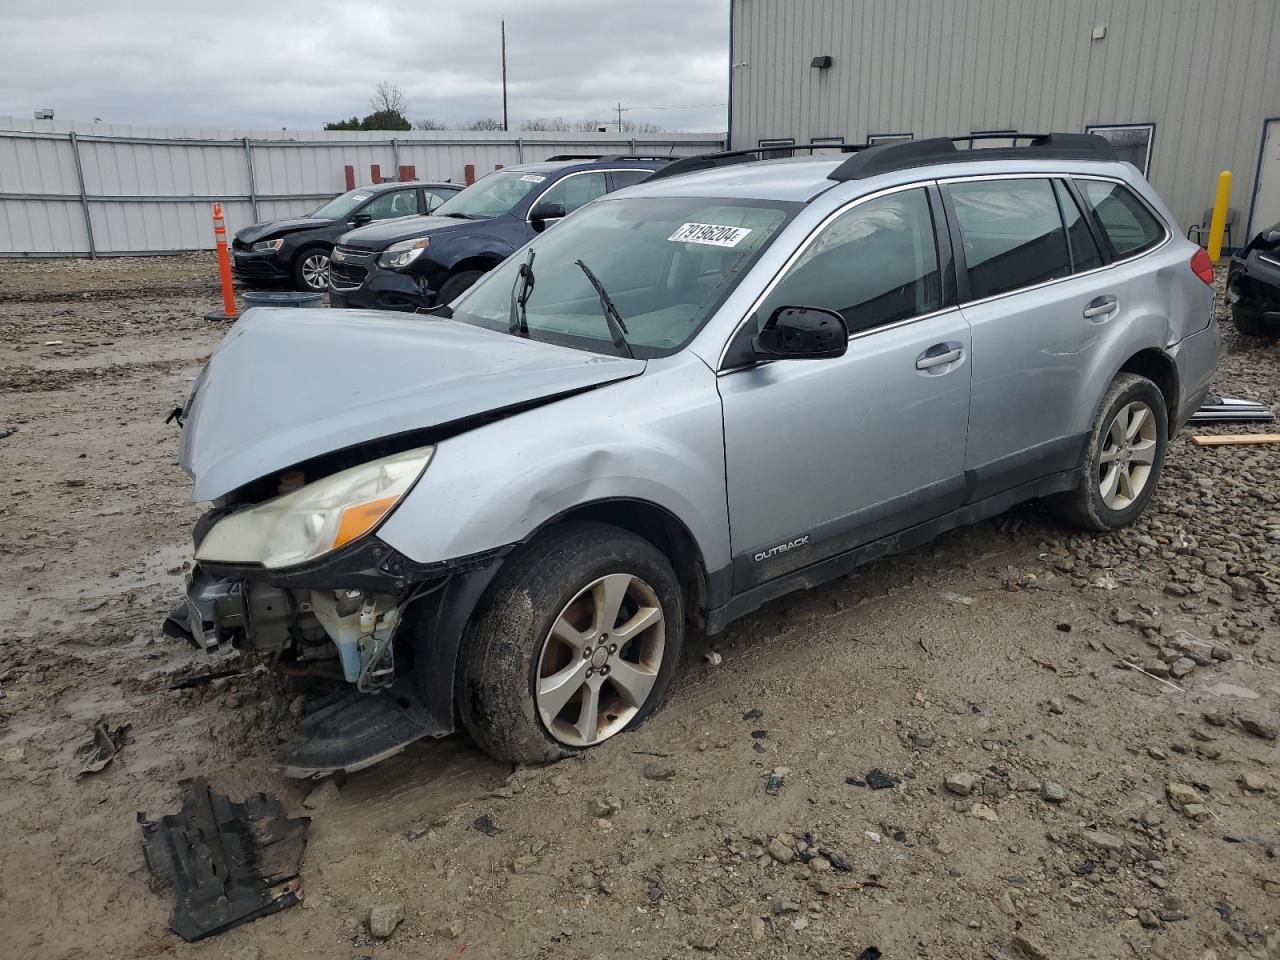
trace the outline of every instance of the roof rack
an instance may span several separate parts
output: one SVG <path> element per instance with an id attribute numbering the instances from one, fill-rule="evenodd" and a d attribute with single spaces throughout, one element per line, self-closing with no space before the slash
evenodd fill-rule
<path id="1" fill-rule="evenodd" d="M 995 139 L 1028 141 L 1026 145 L 996 148 L 981 148 L 980 155 L 983 160 L 1022 159 L 1049 159 L 1114 161 L 1118 158 L 1111 144 L 1100 136 L 1089 134 L 1056 133 L 1044 134 L 1003 134 L 997 133 L 948 138 L 936 138 L 880 144 L 866 148 L 845 161 L 828 175 L 828 179 L 840 182 L 866 178 L 889 172 L 925 165 L 975 160 L 973 149 L 957 149 L 956 143 Z"/>
<path id="2" fill-rule="evenodd" d="M 605 159 L 600 155 L 570 154 L 558 154 L 546 158 L 546 162 L 585 160 L 596 160 Z"/>
<path id="3" fill-rule="evenodd" d="M 671 155 L 651 155 L 629 154 L 618 154 L 599 157 L 602 162 L 630 161 L 663 162 L 673 162 L 681 158 Z"/>
<path id="4" fill-rule="evenodd" d="M 806 143 L 764 147 L 700 154 L 676 158 L 674 162 L 652 174 L 645 182 L 740 163 L 746 163 L 766 159 L 765 155 L 802 150 L 837 150 L 845 154 L 866 149 L 866 145 L 838 143 Z"/>

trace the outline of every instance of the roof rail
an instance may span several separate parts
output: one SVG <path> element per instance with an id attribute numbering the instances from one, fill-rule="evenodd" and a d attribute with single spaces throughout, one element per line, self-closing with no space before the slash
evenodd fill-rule
<path id="1" fill-rule="evenodd" d="M 603 162 L 632 161 L 659 162 L 673 162 L 681 158 L 671 155 L 651 155 L 629 154 L 617 154 L 598 157 Z"/>
<path id="2" fill-rule="evenodd" d="M 1022 159 L 1050 159 L 1112 161 L 1119 159 L 1109 141 L 1097 135 L 1064 133 L 1036 134 L 1002 134 L 998 133 L 895 142 L 867 147 L 845 161 L 828 175 L 828 179 L 839 182 L 866 178 L 889 172 L 932 164 L 962 162 L 975 159 L 973 150 L 956 148 L 956 143 L 987 139 L 1028 140 L 1027 145 L 998 148 L 982 148 L 979 153 L 982 160 Z"/>
<path id="3" fill-rule="evenodd" d="M 570 154 L 558 154 L 546 158 L 546 162 L 585 160 L 595 160 L 606 159 L 600 155 Z"/>
<path id="4" fill-rule="evenodd" d="M 837 150 L 843 153 L 850 153 L 867 149 L 865 145 L 838 143 L 806 143 L 764 147 L 700 154 L 676 158 L 674 162 L 652 174 L 644 182 L 701 171 L 718 167 L 767 159 L 765 155 L 807 150 L 811 153 L 815 150 Z"/>

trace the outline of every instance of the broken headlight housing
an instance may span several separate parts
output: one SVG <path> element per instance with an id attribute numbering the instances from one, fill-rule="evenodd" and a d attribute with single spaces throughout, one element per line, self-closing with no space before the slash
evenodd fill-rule
<path id="1" fill-rule="evenodd" d="M 408 492 L 429 464 L 435 448 L 429 446 L 403 452 L 333 474 L 288 493 L 221 519 L 209 531 L 195 553 L 198 561 L 237 563 L 259 563 L 268 568 L 282 568 L 312 560 L 373 531 Z"/>
<path id="2" fill-rule="evenodd" d="M 282 238 L 254 243 L 252 249 L 258 252 L 270 252 L 279 250 L 283 242 L 283 238 Z"/>
<path id="3" fill-rule="evenodd" d="M 377 261 L 380 266 L 393 269 L 402 269 L 414 261 L 429 245 L 429 238 L 418 238 L 398 242 L 391 245 L 381 254 Z"/>

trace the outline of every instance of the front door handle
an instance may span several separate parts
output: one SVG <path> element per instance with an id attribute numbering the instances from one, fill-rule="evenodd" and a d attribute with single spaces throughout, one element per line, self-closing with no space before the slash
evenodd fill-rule
<path id="1" fill-rule="evenodd" d="M 916 360 L 915 364 L 916 370 L 926 370 L 953 363 L 961 359 L 963 353 L 961 348 L 953 348 L 940 353 L 927 353 Z"/>
<path id="2" fill-rule="evenodd" d="M 1111 316 L 1117 312 L 1119 308 L 1118 299 L 1113 296 L 1100 296 L 1090 302 L 1083 311 L 1083 317 L 1098 322 Z"/>

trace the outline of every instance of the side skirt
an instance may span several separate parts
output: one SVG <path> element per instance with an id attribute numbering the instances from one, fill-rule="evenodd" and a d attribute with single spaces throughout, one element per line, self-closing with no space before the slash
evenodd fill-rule
<path id="1" fill-rule="evenodd" d="M 709 611 L 707 619 L 707 633 L 718 633 L 731 622 L 754 611 L 769 601 L 797 590 L 815 587 L 847 574 L 865 563 L 928 543 L 947 531 L 995 516 L 1024 501 L 1066 491 L 1076 486 L 1081 478 L 1081 469 L 1077 468 L 1032 481 L 959 508 L 935 519 L 922 522 L 898 532 L 847 551 L 759 585 L 734 596 L 726 603 Z"/>

